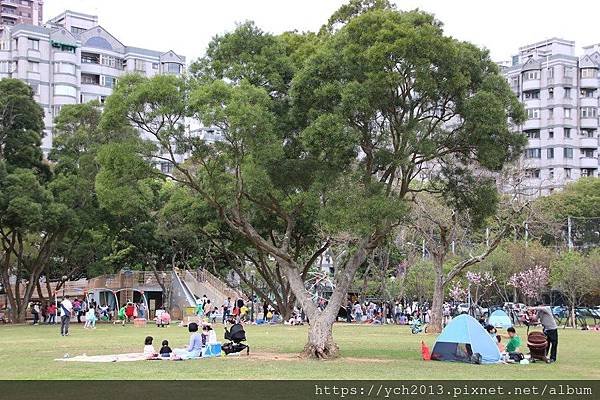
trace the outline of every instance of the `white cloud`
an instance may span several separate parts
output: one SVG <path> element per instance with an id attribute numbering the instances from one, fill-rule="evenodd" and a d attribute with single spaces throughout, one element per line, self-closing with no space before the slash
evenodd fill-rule
<path id="1" fill-rule="evenodd" d="M 288 30 L 317 30 L 340 5 L 344 4 L 345 0 L 224 0 L 218 1 L 192 0 L 45 0 L 45 18 L 52 17 L 67 9 L 98 15 L 102 26 L 128 45 L 160 50 L 172 49 L 192 60 L 201 55 L 214 35 L 233 29 L 237 21 L 254 20 L 258 26 L 267 31 L 277 33 Z M 578 48 L 600 41 L 600 35 L 596 36 L 592 33 L 600 13 L 600 1 L 568 2 L 553 0 L 505 0 L 501 1 L 479 0 L 399 0 L 402 9 L 418 8 L 435 14 L 444 24 L 447 33 L 459 39 L 469 41 L 489 49 L 496 60 L 507 60 L 523 45 L 552 37 L 558 37 L 576 41 Z"/>

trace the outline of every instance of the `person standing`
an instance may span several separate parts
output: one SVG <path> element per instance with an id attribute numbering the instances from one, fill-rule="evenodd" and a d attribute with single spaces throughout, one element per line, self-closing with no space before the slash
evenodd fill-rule
<path id="1" fill-rule="evenodd" d="M 547 358 L 547 362 L 550 363 L 557 361 L 558 333 L 558 327 L 550 306 L 544 305 L 540 302 L 538 302 L 535 307 L 530 308 L 536 311 L 539 320 L 543 327 L 544 334 L 545 334 L 549 343 L 549 358 Z"/>
<path id="2" fill-rule="evenodd" d="M 48 316 L 47 324 L 55 324 L 56 322 L 56 315 L 57 311 L 56 307 L 54 303 L 52 303 L 48 306 L 47 310 Z"/>
<path id="3" fill-rule="evenodd" d="M 60 304 L 61 328 L 61 336 L 69 336 L 69 327 L 71 316 L 73 309 L 73 305 L 69 298 L 67 294 Z"/>
<path id="4" fill-rule="evenodd" d="M 138 318 L 143 319 L 147 318 L 146 317 L 146 309 L 143 300 L 139 303 L 138 310 Z"/>
<path id="5" fill-rule="evenodd" d="M 223 306 L 223 310 L 222 323 L 225 324 L 228 319 L 230 315 L 231 309 L 231 297 L 228 297 L 224 302 Z"/>
<path id="6" fill-rule="evenodd" d="M 39 317 L 40 311 L 39 305 L 37 302 L 33 302 L 31 306 L 31 311 L 33 315 L 33 325 L 38 325 L 39 321 Z"/>

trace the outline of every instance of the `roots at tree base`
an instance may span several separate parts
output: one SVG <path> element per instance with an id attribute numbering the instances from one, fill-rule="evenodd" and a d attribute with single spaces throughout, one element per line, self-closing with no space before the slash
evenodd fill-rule
<path id="1" fill-rule="evenodd" d="M 307 358 L 318 359 L 331 359 L 339 357 L 339 348 L 333 339 L 332 332 L 332 327 L 325 327 L 317 325 L 309 327 L 308 342 L 305 346 L 302 355 Z"/>

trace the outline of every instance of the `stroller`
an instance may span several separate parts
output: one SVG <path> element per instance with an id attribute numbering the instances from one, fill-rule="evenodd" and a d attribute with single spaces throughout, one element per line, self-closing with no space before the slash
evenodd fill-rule
<path id="1" fill-rule="evenodd" d="M 248 355 L 251 347 L 240 342 L 246 341 L 246 335 L 242 325 L 240 324 L 234 324 L 229 331 L 226 327 L 224 337 L 226 340 L 230 340 L 230 342 L 224 344 L 222 347 L 223 352 L 227 355 L 229 354 L 242 352 L 245 349 Z"/>
<path id="2" fill-rule="evenodd" d="M 528 333 L 527 340 L 527 346 L 530 352 L 531 359 L 534 360 L 546 361 L 547 357 L 548 342 L 546 336 L 543 332 L 537 331 L 533 331 Z"/>

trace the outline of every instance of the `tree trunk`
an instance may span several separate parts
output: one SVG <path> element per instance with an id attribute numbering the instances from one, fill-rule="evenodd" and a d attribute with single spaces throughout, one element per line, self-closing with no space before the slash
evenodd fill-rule
<path id="1" fill-rule="evenodd" d="M 443 304 L 444 298 L 443 267 L 437 261 L 435 266 L 436 272 L 431 310 L 431 318 L 428 328 L 428 333 L 438 333 L 442 331 L 443 327 Z"/>
<path id="2" fill-rule="evenodd" d="M 339 354 L 339 348 L 334 341 L 332 332 L 333 328 L 333 322 L 329 321 L 326 321 L 323 314 L 310 318 L 310 328 L 308 334 L 308 341 L 304 348 L 303 355 L 309 358 L 324 359 L 336 358 Z"/>

